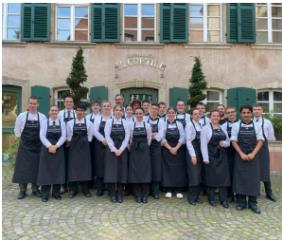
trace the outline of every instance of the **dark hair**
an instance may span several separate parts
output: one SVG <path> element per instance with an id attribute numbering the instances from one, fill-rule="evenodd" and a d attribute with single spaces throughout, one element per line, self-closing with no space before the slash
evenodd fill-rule
<path id="1" fill-rule="evenodd" d="M 87 108 L 87 104 L 83 102 L 80 102 L 76 105 L 75 109 L 78 110 L 76 109 L 81 109 L 86 110 Z"/>
<path id="2" fill-rule="evenodd" d="M 152 102 L 151 107 L 155 106 L 159 108 L 159 104 L 157 103 L 153 103 Z"/>
<path id="3" fill-rule="evenodd" d="M 122 106 L 119 104 L 118 104 L 113 107 L 113 111 L 117 110 L 115 109 L 119 107 L 122 111 Z"/>
<path id="4" fill-rule="evenodd" d="M 199 106 L 204 106 L 206 105 L 202 102 L 198 102 L 196 105 L 196 106 L 201 105 Z"/>
<path id="5" fill-rule="evenodd" d="M 167 114 L 168 112 L 168 111 L 173 110 L 175 112 L 177 111 L 172 107 L 168 107 L 167 110 Z"/>
<path id="6" fill-rule="evenodd" d="M 146 99 L 142 101 L 142 104 L 147 103 L 151 104 L 150 103 L 150 101 Z"/>
<path id="7" fill-rule="evenodd" d="M 168 105 L 166 103 L 162 101 L 163 102 L 159 102 L 159 106 L 162 105 L 166 105 L 164 106 Z"/>
<path id="8" fill-rule="evenodd" d="M 121 94 L 117 94 L 116 93 L 115 98 L 121 96 L 123 99 L 123 95 Z"/>
<path id="9" fill-rule="evenodd" d="M 37 96 L 30 96 L 29 99 L 30 101 L 30 99 L 38 101 L 39 100 Z"/>
<path id="10" fill-rule="evenodd" d="M 192 110 L 191 108 L 189 112 L 191 116 L 192 114 L 193 116 L 194 111 L 197 110 L 198 112 L 198 109 L 196 108 L 192 108 Z"/>
<path id="11" fill-rule="evenodd" d="M 72 98 L 70 99 L 74 100 L 73 96 L 69 95 L 65 96 L 64 99 L 65 100 L 68 98 Z"/>
<path id="12" fill-rule="evenodd" d="M 211 111 L 210 112 L 209 114 L 210 116 L 215 112 L 219 114 L 219 111 L 215 109 Z"/>
<path id="13" fill-rule="evenodd" d="M 228 106 L 227 105 L 226 110 L 229 109 L 235 109 L 236 111 L 236 107 L 232 106 Z"/>
<path id="14" fill-rule="evenodd" d="M 244 105 L 240 107 L 240 113 L 241 113 L 243 109 L 247 109 L 251 111 L 252 113 L 252 106 L 250 105 Z"/>
<path id="15" fill-rule="evenodd" d="M 91 105 L 98 104 L 100 107 L 101 105 L 99 101 L 93 101 L 92 100 Z"/>
<path id="16" fill-rule="evenodd" d="M 137 110 L 141 110 L 144 114 L 144 109 L 142 107 L 138 107 L 135 109 L 135 113 Z"/>
<path id="17" fill-rule="evenodd" d="M 262 108 L 263 110 L 263 108 L 262 104 L 258 103 L 256 103 L 253 107 L 253 108 L 258 107 Z"/>
<path id="18" fill-rule="evenodd" d="M 178 99 L 176 103 L 177 105 L 179 102 L 183 102 L 184 104 L 185 105 L 186 105 L 184 100 Z"/>
<path id="19" fill-rule="evenodd" d="M 225 105 L 223 104 L 218 104 L 217 107 L 220 107 L 221 106 L 225 108 Z"/>

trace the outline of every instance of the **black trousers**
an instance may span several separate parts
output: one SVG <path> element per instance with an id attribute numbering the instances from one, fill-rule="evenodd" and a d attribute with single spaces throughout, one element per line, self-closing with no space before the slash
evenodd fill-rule
<path id="1" fill-rule="evenodd" d="M 236 203 L 239 205 L 243 207 L 247 207 L 247 205 L 249 206 L 254 205 L 252 206 L 257 205 L 257 196 L 249 196 L 238 194 L 236 194 Z M 247 200 L 247 196 L 248 198 L 248 203 Z"/>
<path id="2" fill-rule="evenodd" d="M 199 199 L 200 191 L 201 187 L 199 186 L 191 186 L 189 187 L 188 200 L 194 202 L 198 200 Z"/>
<path id="3" fill-rule="evenodd" d="M 27 185 L 29 184 L 25 183 L 19 183 L 19 185 L 20 191 L 21 191 L 25 192 L 27 189 Z M 30 183 L 33 185 L 31 186 L 32 192 L 38 191 L 39 190 L 39 186 L 34 183 Z"/>
<path id="4" fill-rule="evenodd" d="M 219 193 L 219 198 L 220 202 L 228 201 L 227 200 L 227 187 L 218 187 Z M 216 187 L 206 187 L 207 197 L 208 195 L 208 201 L 215 201 L 215 193 Z"/>
<path id="5" fill-rule="evenodd" d="M 96 187 L 97 191 L 104 191 L 105 189 L 104 178 L 101 178 L 97 177 L 96 180 Z"/>
<path id="6" fill-rule="evenodd" d="M 85 194 L 89 193 L 89 181 L 81 181 L 79 182 L 69 182 L 69 185 L 70 191 L 76 192 L 77 194 L 78 190 L 78 184 L 80 184 L 82 193 Z"/>
<path id="7" fill-rule="evenodd" d="M 178 194 L 176 193 L 181 193 L 185 190 L 183 188 L 171 187 L 163 187 L 163 191 L 168 192 L 175 193 Z"/>
<path id="8" fill-rule="evenodd" d="M 52 185 L 44 185 L 42 186 L 41 187 L 42 197 L 48 197 L 50 192 L 51 186 Z M 52 187 L 52 195 L 56 195 L 56 196 L 60 195 L 60 186 L 62 185 L 58 184 L 53 184 Z"/>
<path id="9" fill-rule="evenodd" d="M 125 184 L 119 183 L 108 183 L 107 186 L 108 184 L 108 189 L 110 197 L 111 196 L 117 196 L 115 195 L 123 196 L 124 194 L 124 190 Z"/>
<path id="10" fill-rule="evenodd" d="M 159 194 L 160 184 L 160 182 L 152 182 L 151 185 L 151 193 L 154 194 Z"/>
<path id="11" fill-rule="evenodd" d="M 133 186 L 133 191 L 136 197 L 148 197 L 150 189 L 150 184 L 148 183 L 134 183 Z"/>
<path id="12" fill-rule="evenodd" d="M 268 194 L 272 193 L 271 181 L 270 183 L 270 181 L 268 182 L 262 182 L 264 183 L 265 193 Z"/>

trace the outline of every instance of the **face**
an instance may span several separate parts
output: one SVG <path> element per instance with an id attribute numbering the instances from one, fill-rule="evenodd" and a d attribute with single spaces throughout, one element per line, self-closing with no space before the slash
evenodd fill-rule
<path id="1" fill-rule="evenodd" d="M 178 102 L 176 107 L 178 112 L 180 113 L 184 113 L 185 111 L 185 106 L 184 102 L 180 101 Z"/>
<path id="2" fill-rule="evenodd" d="M 164 104 L 160 104 L 159 110 L 159 114 L 162 115 L 164 115 L 166 111 L 166 105 Z"/>
<path id="3" fill-rule="evenodd" d="M 115 104 L 118 105 L 123 105 L 123 97 L 121 96 L 116 96 L 115 99 Z"/>
<path id="4" fill-rule="evenodd" d="M 199 110 L 194 110 L 192 114 L 192 119 L 197 122 L 199 121 L 201 117 L 200 114 Z"/>
<path id="5" fill-rule="evenodd" d="M 261 117 L 263 113 L 263 111 L 262 107 L 253 107 L 253 113 L 255 117 Z"/>
<path id="6" fill-rule="evenodd" d="M 175 119 L 175 115 L 176 115 L 174 110 L 172 109 L 170 109 L 167 113 L 167 117 L 169 121 L 174 121 Z"/>
<path id="7" fill-rule="evenodd" d="M 137 121 L 142 121 L 143 120 L 143 116 L 144 114 L 142 110 L 141 109 L 137 109 L 135 112 L 135 114 Z"/>
<path id="8" fill-rule="evenodd" d="M 212 123 L 214 124 L 218 124 L 220 119 L 220 117 L 219 112 L 212 112 L 210 118 Z"/>
<path id="9" fill-rule="evenodd" d="M 225 114 L 225 108 L 222 106 L 218 106 L 217 109 L 218 113 L 219 111 L 220 117 L 223 117 Z"/>
<path id="10" fill-rule="evenodd" d="M 110 114 L 111 108 L 111 104 L 107 102 L 105 103 L 104 103 L 102 107 L 104 115 L 105 114 Z"/>
<path id="11" fill-rule="evenodd" d="M 249 122 L 250 122 L 252 118 L 252 114 L 251 110 L 250 110 L 247 108 L 243 108 L 240 113 L 241 117 L 243 121 L 248 123 Z"/>
<path id="12" fill-rule="evenodd" d="M 56 119 L 57 117 L 58 112 L 58 108 L 56 106 L 52 106 L 49 111 L 49 115 L 52 119 Z"/>
<path id="13" fill-rule="evenodd" d="M 91 105 L 93 106 L 91 108 L 93 113 L 98 113 L 100 110 L 100 105 L 96 103 Z"/>
<path id="14" fill-rule="evenodd" d="M 141 107 L 139 103 L 137 102 L 136 101 L 133 105 L 133 110 L 135 113 L 135 109 L 139 108 L 140 107 Z"/>
<path id="15" fill-rule="evenodd" d="M 232 121 L 236 119 L 237 114 L 235 109 L 233 108 L 228 108 L 226 111 L 227 117 L 229 121 Z"/>
<path id="16" fill-rule="evenodd" d="M 206 111 L 206 109 L 204 105 L 197 105 L 197 109 L 199 112 L 202 117 Z"/>
<path id="17" fill-rule="evenodd" d="M 146 102 L 142 104 L 142 108 L 145 110 L 143 111 L 147 113 L 149 110 L 149 106 L 150 104 Z"/>
<path id="18" fill-rule="evenodd" d="M 126 114 L 128 118 L 132 117 L 133 111 L 131 106 L 128 106 L 126 109 Z"/>
<path id="19" fill-rule="evenodd" d="M 29 111 L 33 112 L 37 111 L 38 106 L 38 102 L 37 99 L 29 99 Z"/>
<path id="20" fill-rule="evenodd" d="M 117 119 L 121 118 L 122 114 L 122 110 L 121 107 L 116 107 L 114 111 L 114 114 Z"/>
<path id="21" fill-rule="evenodd" d="M 72 98 L 67 97 L 66 99 L 65 97 L 64 104 L 65 108 L 68 109 L 72 109 L 74 107 L 74 103 Z"/>
<path id="22" fill-rule="evenodd" d="M 150 112 L 153 117 L 157 117 L 158 115 L 159 109 L 160 108 L 156 106 L 152 106 Z"/>
<path id="23" fill-rule="evenodd" d="M 77 108 L 76 111 L 77 118 L 79 119 L 83 118 L 85 114 L 85 110 L 81 108 Z"/>

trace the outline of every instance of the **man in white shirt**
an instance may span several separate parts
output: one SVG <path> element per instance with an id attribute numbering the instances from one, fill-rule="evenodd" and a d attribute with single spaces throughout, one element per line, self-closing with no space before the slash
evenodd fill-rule
<path id="1" fill-rule="evenodd" d="M 270 174 L 270 156 L 268 144 L 269 141 L 275 141 L 274 129 L 270 120 L 263 118 L 263 108 L 260 104 L 256 104 L 253 108 L 254 120 L 255 124 L 259 125 L 261 127 L 264 139 L 264 143 L 262 148 L 261 148 L 259 152 L 260 160 L 260 167 L 261 179 L 260 179 L 264 184 L 265 191 L 266 195 L 266 198 L 276 203 L 276 199 L 272 191 L 271 185 Z"/>
<path id="2" fill-rule="evenodd" d="M 40 192 L 36 184 L 39 164 L 40 156 L 41 145 L 40 136 L 40 125 L 47 120 L 45 116 L 37 111 L 38 105 L 38 101 L 37 97 L 30 96 L 29 101 L 29 110 L 20 114 L 16 119 L 15 127 L 14 132 L 16 137 L 20 138 L 20 143 L 18 151 L 16 160 L 16 164 L 13 178 L 13 182 L 19 184 L 20 191 L 18 195 L 18 199 L 23 199 L 26 195 L 27 184 L 32 182 L 32 191 L 33 195 L 40 197 Z"/>

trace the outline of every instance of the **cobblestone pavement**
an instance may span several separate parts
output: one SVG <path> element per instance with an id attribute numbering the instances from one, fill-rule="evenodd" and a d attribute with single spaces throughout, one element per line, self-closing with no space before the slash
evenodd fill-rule
<path id="1" fill-rule="evenodd" d="M 242 240 L 249 239 L 282 239 L 282 174 L 273 174 L 272 179 L 274 192 L 278 198 L 278 202 L 273 203 L 265 199 L 264 194 L 259 198 L 259 205 L 262 211 L 261 215 L 254 214 L 249 210 L 238 212 L 232 203 L 229 209 L 224 209 L 220 206 L 214 208 L 207 205 L 205 196 L 201 196 L 205 202 L 196 206 L 189 205 L 185 199 L 165 199 L 163 193 L 159 201 L 150 198 L 148 204 L 137 204 L 131 196 L 126 197 L 123 204 L 109 202 L 107 196 L 89 198 L 79 195 L 73 199 L 68 199 L 66 194 L 60 202 L 50 198 L 49 203 L 43 203 L 37 198 L 30 195 L 23 200 L 17 200 L 16 197 L 18 192 L 17 185 L 11 183 L 11 170 L 3 168 L 3 234 L 3 239 L 50 239 L 54 240 L 61 239 L 93 239 L 97 240 L 120 239 L 163 239 L 168 240 L 179 239 L 238 239 Z"/>

